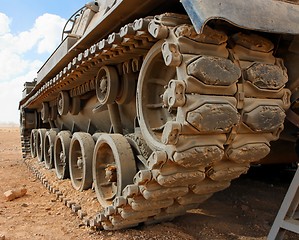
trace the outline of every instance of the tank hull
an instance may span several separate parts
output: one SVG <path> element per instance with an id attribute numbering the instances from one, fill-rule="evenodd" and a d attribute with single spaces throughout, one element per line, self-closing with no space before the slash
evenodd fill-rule
<path id="1" fill-rule="evenodd" d="M 298 106 L 297 90 L 299 75 L 290 59 L 298 59 L 297 25 L 290 29 L 287 23 L 293 15 L 287 16 L 283 10 L 280 23 L 275 15 L 274 21 L 277 27 L 261 20 L 249 21 L 250 14 L 262 15 L 262 10 L 254 11 L 254 7 L 261 6 L 264 2 L 256 0 L 253 7 L 247 2 L 198 1 L 184 0 L 182 6 L 179 1 L 145 1 L 138 5 L 139 1 L 122 0 L 88 4 L 74 21 L 74 28 L 67 38 L 76 36 L 76 41 L 67 47 L 64 41 L 39 72 L 36 84 L 20 102 L 21 118 L 21 131 L 25 157 L 37 157 L 40 162 L 45 160 L 47 168 L 55 167 L 57 179 L 50 178 L 44 182 L 56 182 L 69 177 L 73 187 L 79 191 L 85 191 L 94 185 L 96 198 L 101 205 L 100 209 L 95 210 L 87 206 L 89 214 L 85 224 L 108 230 L 114 230 L 136 226 L 141 223 L 149 224 L 172 219 L 199 205 L 214 193 L 227 188 L 232 180 L 247 172 L 251 164 L 296 162 L 296 153 L 290 151 L 297 140 L 296 114 Z M 276 8 L 298 11 L 298 5 L 275 1 L 274 5 L 263 12 L 266 18 Z M 270 155 L 272 142 L 278 140 L 275 147 L 281 155 Z M 37 165 L 30 160 L 27 165 L 38 173 Z M 228 14 L 231 10 L 240 8 L 244 14 L 241 19 L 238 11 Z M 61 196 L 65 194 L 60 188 L 55 190 Z M 281 157 L 285 152 L 289 152 L 287 160 Z M 82 215 L 81 209 L 77 206 L 74 211 Z"/>

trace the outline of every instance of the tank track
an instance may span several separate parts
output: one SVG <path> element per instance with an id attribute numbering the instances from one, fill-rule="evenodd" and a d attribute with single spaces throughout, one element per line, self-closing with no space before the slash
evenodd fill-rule
<path id="1" fill-rule="evenodd" d="M 26 115 L 24 111 L 22 111 L 20 115 L 21 115 L 20 123 L 21 127 L 20 126 L 21 143 L 22 155 L 24 159 L 29 158 L 31 157 L 30 140 L 31 130 L 32 129 L 24 127 L 26 126 Z"/>
<path id="2" fill-rule="evenodd" d="M 281 60 L 273 57 L 273 44 L 265 38 L 255 35 L 235 34 L 229 37 L 222 32 L 208 28 L 200 35 L 196 34 L 186 18 L 171 14 L 165 14 L 152 18 L 140 19 L 123 27 L 119 33 L 115 33 L 81 53 L 53 79 L 42 86 L 34 95 L 30 97 L 25 105 L 47 100 L 51 94 L 67 88 L 73 83 L 77 86 L 70 90 L 73 97 L 95 88 L 94 73 L 102 65 L 125 62 L 131 59 L 132 68 L 137 72 L 141 69 L 140 56 L 145 56 L 154 44 L 163 39 L 163 57 L 166 65 L 176 67 L 180 75 L 177 79 L 170 81 L 163 96 L 166 108 L 177 113 L 173 119 L 166 122 L 162 130 L 161 137 L 163 148 L 152 146 L 153 152 L 146 161 L 146 169 L 140 171 L 135 175 L 133 184 L 128 185 L 123 191 L 121 196 L 114 199 L 113 204 L 87 216 L 82 208 L 66 196 L 59 187 L 55 187 L 49 179 L 29 160 L 25 160 L 26 164 L 42 181 L 45 186 L 82 218 L 87 225 L 101 229 L 112 230 L 134 227 L 141 223 L 150 224 L 173 219 L 190 209 L 197 208 L 199 204 L 209 198 L 213 193 L 227 188 L 232 180 L 247 172 L 251 162 L 258 161 L 270 152 L 270 141 L 276 140 L 283 128 L 285 111 L 289 106 L 290 91 L 284 88 L 287 78 L 286 70 Z M 28 133 L 30 128 L 21 132 L 27 154 Z M 75 81 L 78 76 L 91 79 L 87 82 Z"/>

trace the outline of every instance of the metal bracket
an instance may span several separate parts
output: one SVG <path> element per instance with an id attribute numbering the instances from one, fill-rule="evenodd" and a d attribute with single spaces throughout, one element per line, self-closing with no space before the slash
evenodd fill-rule
<path id="1" fill-rule="evenodd" d="M 285 197 L 279 211 L 277 215 L 270 231 L 267 239 L 270 240 L 279 240 L 283 239 L 285 232 L 286 231 L 290 231 L 299 234 L 299 210 L 297 209 L 299 204 L 299 168 L 298 168 Z"/>

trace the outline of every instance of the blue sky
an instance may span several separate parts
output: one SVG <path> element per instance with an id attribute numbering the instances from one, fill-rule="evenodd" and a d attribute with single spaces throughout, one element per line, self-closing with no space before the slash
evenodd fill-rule
<path id="1" fill-rule="evenodd" d="M 88 2 L 84 0 L 2 0 L 0 6 L 0 100 L 0 106 L 1 110 L 0 119 L 0 123 L 18 123 L 19 119 L 18 104 L 22 96 L 23 85 L 25 81 L 32 81 L 42 64 L 51 54 L 59 44 L 63 27 L 67 19 L 74 13 Z"/>
<path id="2" fill-rule="evenodd" d="M 2 0 L 0 7 L 0 12 L 4 13 L 12 19 L 12 23 L 11 30 L 16 33 L 29 29 L 33 26 L 35 20 L 40 16 L 45 13 L 55 14 L 67 19 L 76 11 L 84 5 L 89 0 L 28 0 Z"/>

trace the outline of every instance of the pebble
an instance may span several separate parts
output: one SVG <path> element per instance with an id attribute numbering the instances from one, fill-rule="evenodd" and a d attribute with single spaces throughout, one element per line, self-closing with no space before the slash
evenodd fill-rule
<path id="1" fill-rule="evenodd" d="M 26 203 L 21 204 L 22 207 L 26 207 L 30 206 Z"/>
<path id="2" fill-rule="evenodd" d="M 23 188 L 19 189 L 12 189 L 5 192 L 4 193 L 4 194 L 6 201 L 12 201 L 17 198 L 23 197 L 27 192 L 27 189 L 26 188 Z"/>

